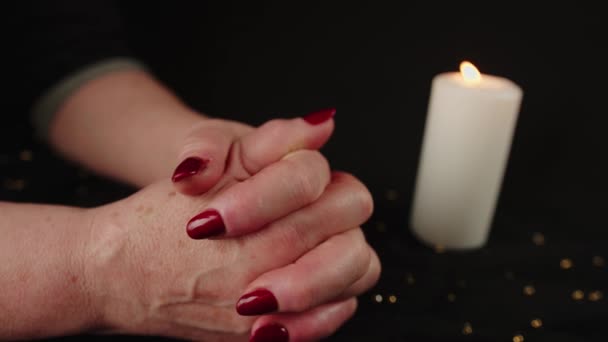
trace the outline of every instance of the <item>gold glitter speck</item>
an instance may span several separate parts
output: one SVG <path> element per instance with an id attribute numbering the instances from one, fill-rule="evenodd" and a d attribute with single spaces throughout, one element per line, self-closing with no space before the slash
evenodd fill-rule
<path id="1" fill-rule="evenodd" d="M 393 304 L 397 302 L 397 297 L 394 295 L 390 295 L 388 299 L 391 304 Z"/>
<path id="2" fill-rule="evenodd" d="M 534 295 L 536 291 L 534 286 L 530 285 L 525 285 L 523 289 L 523 293 L 528 296 L 530 296 Z"/>
<path id="3" fill-rule="evenodd" d="M 542 323 L 543 324 L 541 319 L 535 318 L 537 319 L 533 319 L 530 324 L 534 328 L 538 328 L 542 327 Z"/>
<path id="4" fill-rule="evenodd" d="M 597 290 L 595 291 L 593 291 L 588 294 L 588 300 L 594 302 L 601 300 L 603 298 L 603 294 L 601 291 Z"/>
<path id="5" fill-rule="evenodd" d="M 375 302 L 380 303 L 384 300 L 383 299 L 382 295 L 378 294 L 377 293 L 374 297 Z"/>
<path id="6" fill-rule="evenodd" d="M 453 293 L 448 293 L 447 298 L 448 301 L 450 302 L 454 302 L 456 299 L 456 295 Z"/>
<path id="7" fill-rule="evenodd" d="M 435 245 L 434 249 L 437 254 L 443 254 L 445 251 L 445 247 L 442 245 L 438 245 L 440 244 L 436 245 Z"/>
<path id="8" fill-rule="evenodd" d="M 603 257 L 599 256 L 595 256 L 592 258 L 592 262 L 593 266 L 598 267 L 603 267 L 605 264 L 605 260 Z"/>
<path id="9" fill-rule="evenodd" d="M 512 342 L 524 342 L 524 337 L 520 334 L 518 334 L 514 336 L 512 340 L 514 341 Z"/>
<path id="10" fill-rule="evenodd" d="M 565 258 L 560 261 L 560 267 L 565 270 L 570 269 L 573 267 L 573 263 L 571 259 L 567 258 Z"/>
<path id="11" fill-rule="evenodd" d="M 545 238 L 543 234 L 538 232 L 537 232 L 533 234 L 532 239 L 533 243 L 538 246 L 541 246 L 545 244 Z"/>
<path id="12" fill-rule="evenodd" d="M 583 291 L 581 290 L 574 290 L 571 295 L 572 299 L 579 301 L 580 300 L 584 299 L 585 295 Z"/>
<path id="13" fill-rule="evenodd" d="M 462 332 L 465 335 L 469 335 L 473 333 L 473 330 L 471 325 L 470 322 L 465 322 L 463 327 Z"/>

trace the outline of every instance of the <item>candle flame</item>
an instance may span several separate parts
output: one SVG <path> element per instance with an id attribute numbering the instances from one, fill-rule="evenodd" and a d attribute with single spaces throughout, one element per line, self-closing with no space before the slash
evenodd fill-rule
<path id="1" fill-rule="evenodd" d="M 460 65 L 460 72 L 465 82 L 471 84 L 476 84 L 480 82 L 481 80 L 481 75 L 478 69 L 471 63 L 467 61 L 463 61 Z"/>

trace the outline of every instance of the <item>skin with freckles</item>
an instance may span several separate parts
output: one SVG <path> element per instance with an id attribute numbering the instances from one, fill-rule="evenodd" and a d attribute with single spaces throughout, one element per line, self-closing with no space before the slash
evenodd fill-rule
<path id="1" fill-rule="evenodd" d="M 287 336 L 290 341 L 313 341 L 333 333 L 355 312 L 357 295 L 370 288 L 379 279 L 380 263 L 358 227 L 370 216 L 374 206 L 368 191 L 356 178 L 344 173 L 331 173 L 326 159 L 316 151 L 328 140 L 333 130 L 335 110 L 321 110 L 297 119 L 271 121 L 257 128 L 226 120 L 206 118 L 186 107 L 180 100 L 143 71 L 125 71 L 104 75 L 85 84 L 67 99 L 56 114 L 50 130 L 51 144 L 64 156 L 106 176 L 144 188 L 122 201 L 91 209 L 0 202 L 0 261 L 0 308 L 0 339 L 29 339 L 78 333 L 84 331 L 158 335 L 204 341 L 246 341 L 250 334 L 253 341 L 262 342 L 263 336 Z M 193 241 L 185 227 L 191 219 L 211 209 L 222 232 Z M 257 316 L 239 316 L 237 302 L 260 289 L 272 294 L 278 305 L 252 308 Z"/>
<path id="2" fill-rule="evenodd" d="M 227 189 L 204 195 L 194 200 L 182 195 L 166 196 L 172 185 L 168 182 L 158 183 L 121 202 L 95 209 L 97 217 L 106 217 L 108 212 L 118 211 L 116 218 L 94 224 L 91 246 L 85 257 L 90 272 L 87 276 L 95 306 L 104 306 L 102 327 L 112 332 L 130 333 L 134 332 L 215 341 L 220 336 L 247 335 L 257 321 L 284 325 L 292 336 L 300 336 L 299 340 L 311 340 L 323 332 L 332 331 L 352 314 L 354 297 L 374 284 L 380 271 L 377 258 L 358 229 L 346 228 L 365 220 L 370 213 L 364 187 L 348 174 L 334 174 L 326 192 L 316 201 L 318 208 L 311 206 L 299 215 L 290 215 L 255 233 L 229 239 L 193 240 L 183 233 L 183 226 L 174 223 L 176 217 L 185 217 L 210 204 Z M 267 316 L 255 317 L 238 315 L 234 304 L 251 287 L 257 287 L 256 282 L 270 287 L 278 298 L 278 311 L 272 312 L 272 323 Z M 333 273 L 309 280 L 310 274 L 293 269 L 293 265 L 319 270 L 326 269 Z M 339 228 L 319 210 L 321 206 L 342 213 Z M 151 215 L 134 216 L 128 214 L 143 203 L 154 206 Z M 343 197 L 350 188 L 358 188 L 361 193 L 345 201 Z M 365 253 L 344 253 L 346 248 L 369 251 Z M 268 246 L 274 246 L 272 256 L 264 253 Z M 284 288 L 268 286 L 272 284 L 283 284 Z M 162 206 L 154 205 L 160 201 Z"/>
<path id="3" fill-rule="evenodd" d="M 61 297 L 39 297 L 39 303 L 32 302 L 37 315 L 44 315 L 45 309 L 50 317 L 63 317 L 59 321 L 47 318 L 48 328 L 33 330 L 25 318 L 17 302 L 8 301 L 9 321 L 0 323 L 0 335 L 4 338 L 30 338 L 92 329 L 102 332 L 159 335 L 206 341 L 243 340 L 247 334 L 267 330 L 266 325 L 280 325 L 297 341 L 315 340 L 336 329 L 355 311 L 355 297 L 377 282 L 380 270 L 379 260 L 357 227 L 372 213 L 371 195 L 359 181 L 346 173 L 331 173 L 325 160 L 316 151 L 303 150 L 292 153 L 252 174 L 251 169 L 241 164 L 242 157 L 235 150 L 223 177 L 203 195 L 194 197 L 176 193 L 170 180 L 158 182 L 121 201 L 97 208 L 85 210 L 66 210 L 66 219 L 58 222 L 77 222 L 58 226 L 51 235 L 38 235 L 35 215 L 25 215 L 10 219 L 24 221 L 18 226 L 30 229 L 9 230 L 9 244 L 3 244 L 2 252 L 11 256 L 16 241 L 30 241 L 29 249 L 44 251 L 46 262 L 52 262 L 68 246 L 81 246 L 71 251 L 69 261 L 59 261 L 53 266 L 32 272 L 36 286 L 17 289 L 23 298 L 36 298 L 35 293 L 48 293 L 49 286 L 61 292 Z M 232 237 L 194 240 L 185 234 L 187 219 L 210 208 L 218 208 Z M 239 298 L 257 288 L 264 288 L 272 292 L 278 303 L 276 311 L 255 317 L 239 315 L 235 307 Z M 73 285 L 70 277 L 47 277 L 48 272 L 59 275 L 67 264 L 65 274 L 79 275 Z M 9 267 L 18 267 L 2 274 L 18 275 L 19 263 L 8 263 Z M 293 197 L 288 203 L 275 195 L 288 193 Z M 31 206 L 19 212 L 41 210 L 36 206 Z M 255 197 L 272 199 L 258 202 Z"/>

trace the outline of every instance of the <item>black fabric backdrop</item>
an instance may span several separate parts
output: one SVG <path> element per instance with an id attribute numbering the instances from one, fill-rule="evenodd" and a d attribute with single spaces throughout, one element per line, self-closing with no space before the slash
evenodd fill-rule
<path id="1" fill-rule="evenodd" d="M 211 115 L 257 124 L 278 116 L 297 116 L 318 108 L 336 106 L 336 133 L 323 151 L 334 167 L 352 172 L 367 184 L 375 197 L 376 212 L 365 228 L 370 243 L 377 249 L 383 263 L 383 275 L 377 287 L 361 297 L 359 313 L 329 341 L 516 341 L 519 334 L 527 341 L 604 341 L 608 339 L 608 267 L 603 261 L 608 259 L 607 176 L 605 121 L 608 72 L 604 12 L 584 4 L 552 5 L 534 9 L 512 2 L 478 4 L 407 1 L 399 5 L 375 2 L 364 5 L 301 2 L 230 4 L 187 3 L 154 5 L 123 4 L 131 45 L 154 72 L 193 107 Z M 408 232 L 409 214 L 431 80 L 437 73 L 456 70 L 461 59 L 473 61 L 482 72 L 508 77 L 524 88 L 524 100 L 490 240 L 486 248 L 470 253 L 442 253 L 419 244 Z M 93 175 L 59 159 L 24 131 L 4 132 L 0 152 L 0 200 L 60 203 L 92 207 L 130 194 L 132 189 Z M 530 324 L 535 318 L 543 322 L 539 328 Z M 568 259 L 573 266 L 565 270 L 563 259 Z"/>

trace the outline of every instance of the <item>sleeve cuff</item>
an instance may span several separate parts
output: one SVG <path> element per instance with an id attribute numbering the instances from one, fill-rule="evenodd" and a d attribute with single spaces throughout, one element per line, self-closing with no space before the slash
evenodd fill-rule
<path id="1" fill-rule="evenodd" d="M 104 60 L 84 67 L 70 74 L 47 90 L 34 104 L 31 111 L 31 119 L 36 135 L 44 141 L 48 141 L 49 128 L 55 114 L 59 108 L 68 97 L 81 86 L 87 82 L 108 73 L 126 70 L 146 70 L 146 67 L 140 62 L 134 59 L 119 57 Z"/>

